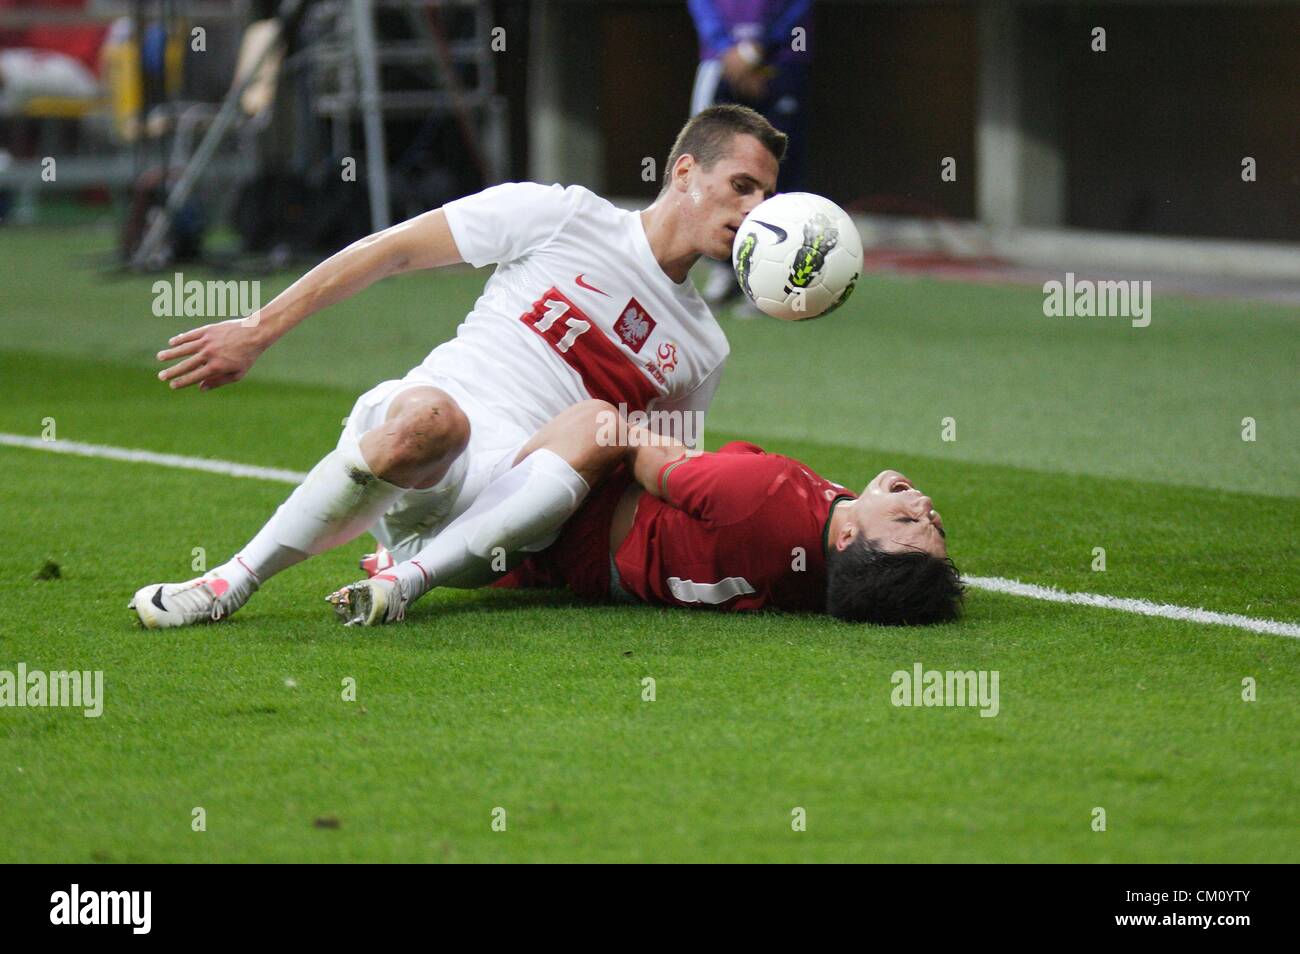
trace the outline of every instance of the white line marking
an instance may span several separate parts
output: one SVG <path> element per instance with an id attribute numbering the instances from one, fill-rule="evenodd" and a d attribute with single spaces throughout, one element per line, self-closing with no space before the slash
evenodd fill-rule
<path id="1" fill-rule="evenodd" d="M 260 479 L 298 484 L 305 480 L 306 474 L 288 470 L 241 464 L 233 462 L 131 449 L 61 440 L 50 441 L 14 434 L 0 433 L 0 444 L 88 457 L 103 458 L 209 472 L 227 476 Z"/>
<path id="2" fill-rule="evenodd" d="M 1158 604 L 1147 600 L 1088 593 L 1074 593 L 1003 578 L 965 577 L 964 582 L 973 588 L 1053 602 L 1096 607 L 1196 623 L 1236 627 L 1258 633 L 1300 638 L 1300 624 L 1296 624 L 1168 604 Z M 297 485 L 305 479 L 305 473 L 217 460 L 61 440 L 51 441 L 20 435 L 0 433 L 0 444 L 39 450 L 201 471 L 229 476 L 274 481 Z"/>
<path id="3" fill-rule="evenodd" d="M 1122 598 L 1098 594 L 1066 592 L 1052 588 L 999 578 L 965 577 L 964 582 L 974 588 L 1054 602 L 1097 607 L 1190 622 L 1237 627 L 1260 633 L 1300 638 L 1300 624 L 1296 624 L 1168 604 L 1158 604 L 1144 599 Z"/>

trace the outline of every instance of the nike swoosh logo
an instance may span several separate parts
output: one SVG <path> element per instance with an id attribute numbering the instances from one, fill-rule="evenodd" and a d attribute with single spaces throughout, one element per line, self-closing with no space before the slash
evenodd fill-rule
<path id="1" fill-rule="evenodd" d="M 585 273 L 579 273 L 575 279 L 575 283 L 580 287 L 596 292 L 605 296 L 606 297 L 610 297 L 608 294 L 585 281 L 584 280 Z"/>
<path id="2" fill-rule="evenodd" d="M 754 220 L 755 224 L 763 226 L 771 231 L 776 235 L 778 244 L 784 242 L 788 237 L 787 231 L 779 227 L 760 220 Z"/>
<path id="3" fill-rule="evenodd" d="M 160 610 L 166 612 L 167 610 L 162 601 L 163 586 L 159 586 L 155 591 L 150 601 Z"/>

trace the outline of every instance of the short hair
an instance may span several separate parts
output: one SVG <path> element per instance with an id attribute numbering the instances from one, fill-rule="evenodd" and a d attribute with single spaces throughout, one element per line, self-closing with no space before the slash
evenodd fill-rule
<path id="1" fill-rule="evenodd" d="M 851 622 L 868 622 L 883 625 L 923 625 L 953 621 L 960 617 L 964 590 L 958 570 L 951 559 L 938 557 L 920 550 L 888 551 L 881 549 L 878 543 L 860 535 L 842 550 L 832 548 L 827 558 L 827 613 L 840 619 Z"/>
<path id="2" fill-rule="evenodd" d="M 669 154 L 662 188 L 666 188 L 671 180 L 671 172 L 679 158 L 689 153 L 703 169 L 707 170 L 728 153 L 732 138 L 738 134 L 747 134 L 757 138 L 779 163 L 785 158 L 788 142 L 788 136 L 777 129 L 763 116 L 751 108 L 736 104 L 721 104 L 704 109 L 689 120 L 680 131 Z"/>

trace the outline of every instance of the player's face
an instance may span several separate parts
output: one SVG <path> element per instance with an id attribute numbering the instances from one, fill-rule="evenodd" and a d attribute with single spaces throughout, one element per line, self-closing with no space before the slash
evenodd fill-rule
<path id="1" fill-rule="evenodd" d="M 758 139 L 747 134 L 733 135 L 728 153 L 707 170 L 695 164 L 691 169 L 687 184 L 687 192 L 693 208 L 698 249 L 702 255 L 719 260 L 730 261 L 735 236 L 745 216 L 762 201 L 775 193 L 779 164 Z"/>
<path id="2" fill-rule="evenodd" d="M 876 476 L 853 505 L 852 515 L 859 531 L 886 551 L 921 550 L 939 558 L 946 558 L 947 552 L 942 520 L 931 499 L 916 489 L 908 478 L 896 471 L 886 470 Z"/>

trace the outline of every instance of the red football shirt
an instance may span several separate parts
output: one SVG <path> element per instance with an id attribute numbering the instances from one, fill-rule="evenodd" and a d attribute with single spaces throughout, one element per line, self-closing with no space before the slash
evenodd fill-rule
<path id="1" fill-rule="evenodd" d="M 748 442 L 731 442 L 714 453 L 680 459 L 665 466 L 658 477 L 662 499 L 642 496 L 632 528 L 615 557 L 623 588 L 641 600 L 674 605 L 710 605 L 733 611 L 773 608 L 816 611 L 824 610 L 826 582 L 824 550 L 827 525 L 833 502 L 855 496 L 839 485 L 824 479 L 796 460 L 767 452 Z"/>
<path id="2" fill-rule="evenodd" d="M 683 458 L 665 465 L 658 478 L 663 499 L 642 495 L 633 524 L 615 557 L 622 588 L 641 601 L 672 605 L 711 606 L 730 611 L 777 609 L 823 611 L 826 583 L 824 551 L 826 529 L 833 502 L 855 497 L 840 485 L 826 480 L 795 459 L 767 453 L 752 443 L 733 442 L 714 452 Z M 581 595 L 609 596 L 609 529 L 615 505 L 632 479 L 621 469 L 594 492 L 577 515 L 568 522 L 557 543 L 497 584 L 504 586 L 555 585 L 563 583 Z"/>

